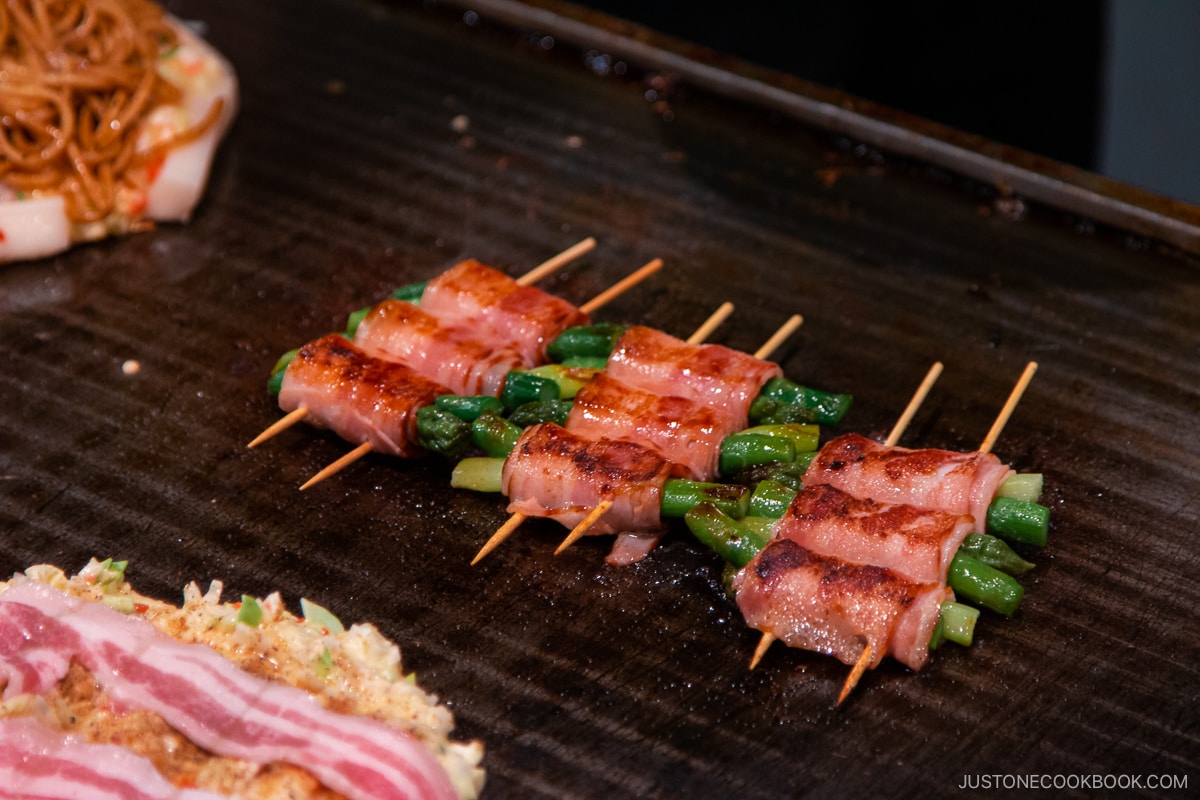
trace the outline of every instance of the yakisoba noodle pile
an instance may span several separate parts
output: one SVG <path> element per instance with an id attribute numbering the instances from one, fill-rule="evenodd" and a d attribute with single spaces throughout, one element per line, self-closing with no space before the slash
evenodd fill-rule
<path id="1" fill-rule="evenodd" d="M 23 201 L 59 198 L 71 242 L 147 228 L 153 219 L 185 219 L 200 196 L 215 141 L 233 111 L 235 92 L 231 69 L 211 48 L 148 0 L 6 0 L 0 7 L 0 205 L 28 215 L 30 208 L 15 208 Z M 155 198 L 156 182 L 173 154 L 206 138 L 212 141 L 201 159 L 173 178 L 176 190 L 166 199 Z M 0 259 L 30 256 L 26 252 L 4 253 L 4 244 L 29 232 L 26 218 L 0 215 Z"/>

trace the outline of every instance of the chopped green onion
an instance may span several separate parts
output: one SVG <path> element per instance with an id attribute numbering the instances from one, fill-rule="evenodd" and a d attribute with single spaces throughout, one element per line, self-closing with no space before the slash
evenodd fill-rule
<path id="1" fill-rule="evenodd" d="M 247 595 L 243 595 L 241 601 L 240 607 L 236 616 L 236 621 L 251 627 L 258 627 L 262 621 L 263 613 L 261 606 L 254 597 Z"/>
<path id="2" fill-rule="evenodd" d="M 102 597 L 102 602 L 107 606 L 123 614 L 132 614 L 135 610 L 135 601 L 131 596 L 125 595 L 106 595 Z"/>
<path id="3" fill-rule="evenodd" d="M 300 603 L 302 615 L 306 622 L 334 635 L 344 632 L 344 626 L 338 618 L 327 609 L 305 598 L 301 598 Z"/>

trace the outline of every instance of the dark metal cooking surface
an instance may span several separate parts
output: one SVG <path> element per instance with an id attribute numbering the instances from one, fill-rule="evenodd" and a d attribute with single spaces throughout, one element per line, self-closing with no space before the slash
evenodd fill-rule
<path id="1" fill-rule="evenodd" d="M 1200 271 L 1188 256 L 1014 199 L 850 145 L 779 113 L 629 65 L 621 76 L 602 57 L 485 21 L 472 27 L 445 7 L 311 0 L 171 2 L 179 15 L 199 20 L 240 71 L 244 105 L 193 223 L 0 270 L 0 569 L 49 561 L 75 571 L 92 555 L 129 558 L 135 587 L 174 600 L 185 582 L 223 579 L 229 592 L 314 598 L 348 620 L 371 620 L 402 645 L 407 668 L 454 707 L 461 735 L 485 741 L 489 798 L 927 796 L 955 791 L 965 777 L 982 774 L 1173 775 L 1200 782 L 1198 639 L 1200 488 Z M 776 646 L 753 673 L 745 667 L 757 640 L 719 590 L 719 563 L 678 528 L 641 564 L 620 570 L 604 566 L 605 536 L 551 556 L 564 531 L 532 522 L 476 568 L 468 560 L 506 516 L 499 499 L 449 490 L 444 465 L 371 457 L 304 494 L 296 486 L 349 446 L 303 427 L 249 452 L 244 443 L 279 414 L 263 385 L 277 354 L 342 325 L 346 313 L 470 255 L 516 274 L 589 234 L 599 248 L 543 285 L 580 303 L 656 255 L 665 271 L 597 314 L 686 335 L 723 299 L 738 307 L 715 340 L 751 351 L 794 311 L 807 321 L 777 356 L 792 378 L 856 396 L 842 430 L 884 434 L 932 361 L 947 369 L 902 442 L 910 446 L 976 447 L 1027 360 L 1042 366 L 995 450 L 1019 469 L 1045 471 L 1054 527 L 1015 619 L 983 618 L 972 649 L 944 647 L 920 675 L 890 663 L 868 674 L 845 707 L 831 705 L 847 669 L 829 659 Z"/>

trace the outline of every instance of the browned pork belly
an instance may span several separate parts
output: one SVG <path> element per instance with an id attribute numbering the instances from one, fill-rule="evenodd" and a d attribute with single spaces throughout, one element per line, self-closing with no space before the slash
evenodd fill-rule
<path id="1" fill-rule="evenodd" d="M 477 331 L 444 323 L 424 309 L 407 302 L 389 299 L 375 306 L 361 322 L 355 334 L 355 343 L 368 352 L 378 352 L 385 357 L 402 362 L 423 376 L 449 388 L 454 394 L 499 396 L 509 371 L 528 368 L 536 365 L 505 343 L 493 347 L 482 339 Z"/>
<path id="2" fill-rule="evenodd" d="M 910 580 L 932 583 L 945 583 L 950 563 L 965 537 L 973 530 L 973 517 L 897 504 L 886 504 L 854 497 L 832 486 L 817 485 L 800 490 L 774 529 L 774 537 L 789 539 L 819 554 L 837 557 L 853 563 L 875 565 L 885 567 Z"/>
<path id="3" fill-rule="evenodd" d="M 339 334 L 330 334 L 301 347 L 286 369 L 279 394 L 279 406 L 285 413 L 301 407 L 307 408 L 307 421 L 319 427 L 328 428 L 348 441 L 356 443 L 370 442 L 374 451 L 404 457 L 413 457 L 424 453 L 417 440 L 416 412 L 450 390 L 424 377 L 405 365 L 372 356 Z"/>
<path id="4" fill-rule="evenodd" d="M 826 443 L 817 454 L 804 477 L 805 486 L 829 484 L 856 497 L 892 504 L 905 504 L 974 517 L 974 532 L 981 533 L 985 531 L 987 510 L 1000 484 L 1014 472 L 989 453 L 889 447 L 857 434 L 845 434 Z"/>
<path id="5" fill-rule="evenodd" d="M 421 307 L 445 323 L 470 327 L 495 346 L 506 346 L 518 350 L 529 363 L 546 362 L 546 348 L 560 334 L 569 327 L 589 324 L 589 316 L 568 302 L 535 287 L 520 285 L 512 278 L 475 260 L 466 260 L 429 281 L 421 296 Z"/>
<path id="6" fill-rule="evenodd" d="M 784 641 L 787 645 L 830 655 L 847 664 L 856 664 L 868 644 L 872 649 L 869 666 L 876 667 L 887 654 L 918 671 L 928 660 L 930 639 L 939 619 L 941 603 L 953 596 L 943 584 L 915 582 L 881 566 L 856 564 L 833 556 L 820 555 L 785 537 L 772 540 L 735 578 L 733 585 L 737 603 L 748 625 Z"/>
<path id="7" fill-rule="evenodd" d="M 767 381 L 784 373 L 778 365 L 720 345 L 694 345 L 646 326 L 630 326 L 619 339 L 608 361 L 606 371 L 610 377 L 631 386 L 664 396 L 675 395 L 682 396 L 712 408 L 724 417 L 724 430 L 731 432 L 744 429 L 747 425 L 750 405 Z"/>

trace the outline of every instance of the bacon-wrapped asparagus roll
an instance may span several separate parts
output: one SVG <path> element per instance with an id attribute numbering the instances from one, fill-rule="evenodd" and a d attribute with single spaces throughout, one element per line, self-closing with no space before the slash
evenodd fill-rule
<path id="1" fill-rule="evenodd" d="M 694 400 L 674 395 L 662 395 L 629 386 L 603 373 L 599 373 L 576 394 L 564 427 L 579 435 L 591 438 L 608 437 L 643 443 L 667 460 L 683 466 L 694 480 L 711 481 L 718 473 L 721 443 L 728 433 L 722 419 L 714 410 Z"/>
<path id="2" fill-rule="evenodd" d="M 750 406 L 769 379 L 782 377 L 782 370 L 777 364 L 719 345 L 695 345 L 646 326 L 630 326 L 621 336 L 608 359 L 606 371 L 610 377 L 631 386 L 662 395 L 679 395 L 696 401 L 721 413 L 725 419 L 726 432 L 741 430 L 748 425 Z"/>
<path id="3" fill-rule="evenodd" d="M 541 423 L 530 427 L 523 432 L 505 461 L 501 479 L 501 492 L 511 500 L 507 510 L 527 516 L 552 518 L 571 529 L 605 500 L 612 505 L 591 527 L 590 533 L 628 533 L 658 535 L 663 527 L 660 512 L 664 484 L 681 470 L 647 448 L 628 441 L 602 438 L 595 440 L 579 436 L 553 423 Z"/>
<path id="4" fill-rule="evenodd" d="M 547 361 L 546 349 L 553 340 L 569 327 L 589 324 L 588 315 L 567 301 L 535 287 L 522 285 L 512 278 L 475 260 L 465 260 L 428 282 L 420 296 L 420 306 L 446 324 L 469 327 L 482 336 L 516 349 L 531 365 Z"/>
<path id="5" fill-rule="evenodd" d="M 311 424 L 329 429 L 348 441 L 356 443 L 370 442 L 374 451 L 404 457 L 412 457 L 427 452 L 419 445 L 416 416 L 418 410 L 433 403 L 438 396 L 450 394 L 449 389 L 420 375 L 405 365 L 372 356 L 339 334 L 331 334 L 302 346 L 284 371 L 279 393 L 279 406 L 285 413 L 303 407 Z"/>
<path id="6" fill-rule="evenodd" d="M 857 663 L 866 645 L 871 646 L 870 667 L 876 667 L 887 654 L 918 671 L 928 660 L 930 642 L 938 625 L 943 603 L 953 597 L 945 584 L 914 582 L 885 567 L 853 563 L 836 557 L 820 555 L 788 538 L 773 539 L 734 579 L 733 586 L 738 606 L 748 625 L 773 635 L 791 646 L 831 655 L 848 665 Z"/>
<path id="7" fill-rule="evenodd" d="M 952 514 L 969 514 L 975 519 L 975 533 L 984 533 L 987 511 L 1002 481 L 1015 473 L 992 453 L 963 452 L 935 449 L 910 449 L 884 445 L 857 434 L 845 434 L 826 443 L 817 454 L 804 476 L 804 485 L 830 484 L 856 497 L 888 503 L 901 503 L 929 509 L 940 509 Z"/>
<path id="8" fill-rule="evenodd" d="M 366 351 L 377 351 L 405 364 L 426 377 L 448 387 L 455 395 L 499 395 L 509 371 L 531 368 L 535 364 L 509 346 L 491 347 L 467 329 L 444 324 L 436 317 L 420 307 L 404 301 L 389 299 L 375 306 L 358 325 L 354 338 L 355 343 Z"/>
<path id="9" fill-rule="evenodd" d="M 838 557 L 854 563 L 875 565 L 887 568 L 908 579 L 920 582 L 945 583 L 952 560 L 973 527 L 973 519 L 968 515 L 958 515 L 901 504 L 882 504 L 871 500 L 856 498 L 830 485 L 817 485 L 798 492 L 785 514 L 774 527 L 774 536 L 791 540 L 822 555 Z"/>

